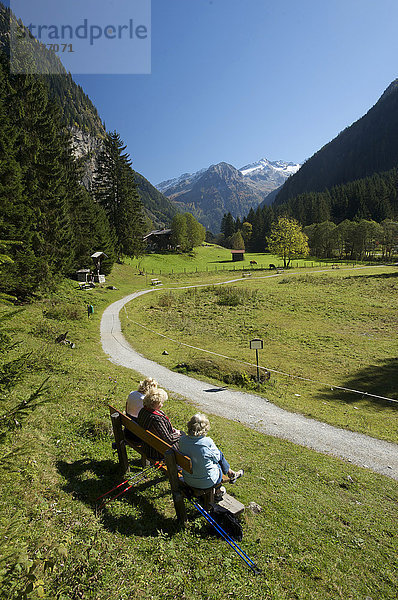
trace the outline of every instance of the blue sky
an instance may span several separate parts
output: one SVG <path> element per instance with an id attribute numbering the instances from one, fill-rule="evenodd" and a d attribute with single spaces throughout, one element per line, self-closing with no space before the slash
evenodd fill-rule
<path id="1" fill-rule="evenodd" d="M 152 0 L 152 71 L 150 75 L 87 75 L 74 77 L 94 102 L 108 130 L 117 130 L 127 145 L 135 168 L 153 183 L 223 161 L 239 167 L 263 157 L 302 162 L 368 110 L 376 101 L 391 81 L 398 77 L 398 2 L 394 0 L 280 0 Z M 109 1 L 97 1 L 98 11 Z"/>

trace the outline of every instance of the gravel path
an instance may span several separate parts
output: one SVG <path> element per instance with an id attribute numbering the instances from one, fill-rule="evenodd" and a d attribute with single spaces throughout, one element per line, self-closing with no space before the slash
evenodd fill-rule
<path id="1" fill-rule="evenodd" d="M 323 453 L 333 455 L 392 478 L 398 480 L 398 445 L 375 439 L 365 435 L 338 428 L 279 408 L 261 397 L 225 388 L 214 388 L 209 384 L 169 370 L 165 367 L 145 358 L 134 350 L 122 335 L 119 314 L 124 305 L 140 295 L 155 291 L 151 289 L 134 293 L 112 304 L 104 311 L 101 322 L 101 339 L 103 349 L 112 363 L 132 369 L 141 375 L 154 377 L 161 386 L 190 400 L 201 410 L 243 423 L 260 432 L 278 437 Z"/>

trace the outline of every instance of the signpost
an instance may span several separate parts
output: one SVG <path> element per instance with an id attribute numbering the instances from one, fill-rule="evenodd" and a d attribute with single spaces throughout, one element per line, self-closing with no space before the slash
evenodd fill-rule
<path id="1" fill-rule="evenodd" d="M 258 384 L 260 383 L 259 364 L 258 355 L 258 351 L 259 349 L 263 349 L 263 340 L 259 339 L 260 338 L 256 338 L 250 341 L 250 349 L 255 349 L 256 351 L 257 374 L 257 380 Z"/>

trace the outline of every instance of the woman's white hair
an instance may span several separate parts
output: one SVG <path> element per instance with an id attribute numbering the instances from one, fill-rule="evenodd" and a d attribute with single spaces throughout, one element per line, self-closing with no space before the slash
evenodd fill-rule
<path id="1" fill-rule="evenodd" d="M 143 400 L 143 407 L 151 409 L 161 408 L 163 404 L 168 398 L 167 392 L 160 388 L 150 388 L 150 389 L 145 396 Z"/>
<path id="2" fill-rule="evenodd" d="M 157 388 L 158 384 L 156 380 L 152 378 L 147 378 L 142 381 L 141 380 L 139 386 L 137 390 L 143 394 L 147 394 L 150 390 L 152 388 Z"/>
<path id="3" fill-rule="evenodd" d="M 205 414 L 200 413 L 196 413 L 190 420 L 187 425 L 188 436 L 189 435 L 197 437 L 206 435 L 210 429 L 210 424 L 209 420 Z"/>

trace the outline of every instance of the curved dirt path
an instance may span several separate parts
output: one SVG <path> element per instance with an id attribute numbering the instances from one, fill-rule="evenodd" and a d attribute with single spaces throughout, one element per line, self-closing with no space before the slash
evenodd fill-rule
<path id="1" fill-rule="evenodd" d="M 209 384 L 172 371 L 142 356 L 131 347 L 122 334 L 119 313 L 123 306 L 139 296 L 156 290 L 150 289 L 131 294 L 105 308 L 101 321 L 101 340 L 103 349 L 112 363 L 132 369 L 141 375 L 154 377 L 162 387 L 191 400 L 200 409 L 224 417 L 241 422 L 260 432 L 282 438 L 317 451 L 335 456 L 389 477 L 398 480 L 398 445 L 332 426 L 277 407 L 262 397 L 225 388 L 214 388 Z"/>

